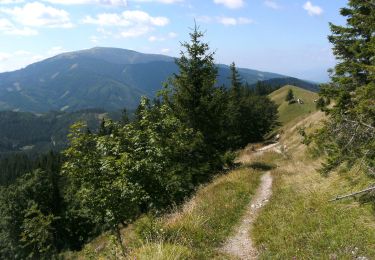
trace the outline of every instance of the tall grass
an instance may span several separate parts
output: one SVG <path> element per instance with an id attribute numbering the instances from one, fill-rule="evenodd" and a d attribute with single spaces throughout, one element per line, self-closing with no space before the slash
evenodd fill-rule
<path id="1" fill-rule="evenodd" d="M 182 256 L 172 259 L 183 259 L 188 256 L 189 259 L 208 259 L 220 257 L 224 257 L 217 249 L 226 239 L 234 229 L 234 227 L 239 221 L 245 209 L 255 192 L 260 182 L 261 172 L 246 168 L 242 168 L 233 171 L 226 175 L 217 178 L 213 183 L 198 191 L 195 197 L 185 205 L 183 209 L 161 219 L 155 219 L 151 221 L 147 219 L 140 220 L 135 224 L 135 228 L 140 236 L 146 238 L 151 238 L 147 245 L 143 245 L 142 251 L 146 251 L 155 252 L 155 247 L 160 249 L 159 252 L 164 253 L 169 250 L 186 250 Z M 161 249 L 160 245 L 167 242 L 168 246 Z M 139 249 L 134 250 L 136 253 Z"/>
<path id="2" fill-rule="evenodd" d="M 363 256 L 373 259 L 375 258 L 375 220 L 369 207 L 361 206 L 354 202 L 350 203 L 346 202 L 334 203 L 328 202 L 334 192 L 340 193 L 340 188 L 328 185 L 328 189 L 333 188 L 329 193 L 323 190 L 315 189 L 301 193 L 299 188 L 285 183 L 284 178 L 293 178 L 294 175 L 283 172 L 275 172 L 274 195 L 256 222 L 253 231 L 253 236 L 262 253 L 261 258 L 291 259 L 295 257 L 299 259 L 348 259 Z M 320 185 L 314 182 L 309 185 Z"/>

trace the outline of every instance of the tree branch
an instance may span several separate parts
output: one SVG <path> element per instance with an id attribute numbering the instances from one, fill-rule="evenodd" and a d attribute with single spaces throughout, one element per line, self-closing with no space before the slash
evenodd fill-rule
<path id="1" fill-rule="evenodd" d="M 361 124 L 361 125 L 373 130 L 375 130 L 375 127 L 372 126 L 368 124 L 361 122 L 363 121 L 357 121 L 351 120 L 344 118 L 343 119 L 344 121 L 357 124 Z"/>
<path id="2" fill-rule="evenodd" d="M 338 196 L 335 198 L 328 201 L 331 202 L 339 200 L 350 197 L 356 196 L 356 195 L 368 192 L 375 190 L 375 186 L 371 186 L 373 187 L 370 187 L 366 189 L 356 192 L 346 195 L 340 196 Z"/>

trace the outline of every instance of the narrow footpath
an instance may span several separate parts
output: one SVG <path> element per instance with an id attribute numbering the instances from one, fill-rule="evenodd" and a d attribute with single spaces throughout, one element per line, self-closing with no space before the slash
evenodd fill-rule
<path id="1" fill-rule="evenodd" d="M 240 224 L 237 228 L 234 236 L 230 237 L 221 250 L 222 251 L 230 255 L 232 255 L 240 259 L 257 259 L 258 253 L 251 238 L 250 233 L 254 222 L 260 209 L 267 203 L 270 198 L 272 194 L 272 177 L 270 172 L 268 172 L 263 175 L 261 179 L 261 183 L 256 193 L 248 207 L 245 214 L 241 220 Z"/>

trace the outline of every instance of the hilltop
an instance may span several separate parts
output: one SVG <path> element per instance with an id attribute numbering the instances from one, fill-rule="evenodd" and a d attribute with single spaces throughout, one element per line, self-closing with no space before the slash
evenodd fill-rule
<path id="1" fill-rule="evenodd" d="M 279 117 L 280 122 L 284 125 L 293 120 L 297 118 L 301 118 L 316 111 L 316 105 L 314 101 L 318 98 L 318 94 L 311 91 L 294 86 L 287 85 L 269 94 L 270 99 L 274 101 L 278 105 Z M 293 92 L 296 99 L 300 98 L 303 102 L 303 104 L 295 103 L 289 105 L 285 99 L 290 88 Z"/>

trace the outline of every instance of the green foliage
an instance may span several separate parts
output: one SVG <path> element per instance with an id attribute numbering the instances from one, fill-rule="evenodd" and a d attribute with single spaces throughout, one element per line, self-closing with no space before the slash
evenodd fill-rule
<path id="1" fill-rule="evenodd" d="M 254 89 L 254 93 L 257 95 L 261 96 L 265 96 L 271 93 L 281 87 L 278 85 L 274 86 L 270 84 L 269 84 L 265 81 L 259 81 L 255 84 Z M 274 80 L 276 80 L 275 78 Z M 250 85 L 249 87 L 251 87 Z"/>
<path id="2" fill-rule="evenodd" d="M 112 228 L 121 223 L 127 223 L 133 220 L 142 210 L 157 209 L 162 209 L 168 206 L 182 201 L 193 190 L 194 186 L 204 180 L 210 166 L 201 159 L 204 148 L 202 137 L 191 129 L 187 128 L 174 115 L 167 105 L 151 106 L 147 99 L 142 99 L 138 113 L 139 121 L 123 126 L 112 122 L 106 122 L 105 129 L 112 128 L 111 133 L 106 135 L 86 133 L 84 125 L 80 124 L 73 125 L 70 137 L 70 146 L 65 152 L 67 159 L 62 171 L 70 178 L 72 184 L 71 193 L 76 194 L 74 199 L 90 217 L 95 223 Z"/>
<path id="3" fill-rule="evenodd" d="M 53 230 L 57 227 L 57 223 L 54 217 L 54 204 L 58 203 L 58 199 L 54 196 L 56 193 L 53 179 L 43 171 L 37 170 L 32 173 L 27 174 L 22 177 L 14 184 L 0 190 L 0 220 L 0 258 L 5 259 L 12 258 L 17 255 L 20 258 L 33 257 L 40 258 L 47 258 L 55 249 Z"/>
<path id="4" fill-rule="evenodd" d="M 14 183 L 17 178 L 25 174 L 37 169 L 41 169 L 50 173 L 57 172 L 59 171 L 62 160 L 62 156 L 58 153 L 51 151 L 47 153 L 40 155 L 35 158 L 23 153 L 19 153 L 4 155 L 3 158 L 0 155 L 0 186 L 6 186 Z"/>
<path id="5" fill-rule="evenodd" d="M 343 8 L 340 13 L 347 18 L 347 25 L 341 26 L 330 24 L 332 33 L 329 39 L 333 46 L 334 54 L 339 62 L 332 72 L 332 83 L 323 86 L 320 95 L 327 100 L 332 99 L 336 101 L 332 108 L 324 108 L 329 117 L 323 128 L 313 135 L 318 148 L 327 154 L 328 158 L 322 169 L 322 173 L 327 173 L 346 161 L 349 167 L 354 164 L 357 159 L 361 160 L 364 170 L 369 174 L 375 176 L 375 108 L 374 100 L 375 92 L 375 59 L 375 43 L 374 32 L 375 10 L 373 1 L 369 0 L 362 1 L 358 0 L 350 0 L 347 7 Z"/>
<path id="6" fill-rule="evenodd" d="M 203 34 L 196 25 L 194 29 L 190 34 L 191 42 L 186 42 L 181 45 L 187 52 L 182 51 L 180 58 L 176 60 L 179 70 L 179 74 L 174 74 L 170 81 L 172 96 L 169 103 L 178 118 L 179 118 L 191 128 L 202 133 L 206 144 L 208 144 L 207 156 L 215 157 L 217 152 L 214 150 L 225 150 L 222 144 L 222 132 L 224 120 L 226 97 L 224 88 L 215 88 L 217 73 L 217 69 L 214 60 L 214 53 L 209 51 L 209 45 L 202 41 Z"/>
<path id="7" fill-rule="evenodd" d="M 78 202 L 81 208 L 89 217 L 93 222 L 102 225 L 107 225 L 112 228 L 123 222 L 127 222 L 137 215 L 139 211 L 139 206 L 144 198 L 141 188 L 136 184 L 129 181 L 125 172 L 121 170 L 116 161 L 120 158 L 121 154 L 117 146 L 119 145 L 117 138 L 113 138 L 109 135 L 103 136 L 100 134 L 96 135 L 85 131 L 85 125 L 78 123 L 71 127 L 70 142 L 70 146 L 65 152 L 67 160 L 63 167 L 63 172 L 71 181 L 70 193 L 74 196 L 74 200 Z"/>
<path id="8" fill-rule="evenodd" d="M 293 100 L 294 100 L 294 94 L 292 89 L 289 89 L 285 98 L 285 101 L 290 102 Z"/>
<path id="9" fill-rule="evenodd" d="M 231 80 L 232 84 L 228 91 L 227 98 L 227 106 L 225 118 L 225 122 L 223 131 L 226 136 L 226 149 L 230 149 L 234 150 L 246 146 L 248 143 L 263 140 L 263 136 L 270 132 L 277 124 L 277 107 L 267 96 L 251 91 L 245 86 L 242 83 L 234 63 L 231 64 Z"/>
<path id="10" fill-rule="evenodd" d="M 54 233 L 55 231 L 51 224 L 55 221 L 55 217 L 51 214 L 45 215 L 38 209 L 38 205 L 34 202 L 26 211 L 24 216 L 24 220 L 21 228 L 22 232 L 20 242 L 21 240 L 23 249 L 30 253 L 27 256 L 27 258 L 34 259 L 51 259 L 51 258 L 55 252 L 54 243 Z"/>
<path id="11" fill-rule="evenodd" d="M 317 99 L 316 103 L 316 107 L 317 109 L 321 109 L 321 110 L 326 106 L 326 102 L 324 98 L 320 97 L 321 98 Z"/>
<path id="12" fill-rule="evenodd" d="M 99 128 L 100 118 L 104 116 L 107 117 L 120 118 L 120 112 L 114 112 L 108 113 L 101 109 L 91 109 L 89 110 L 83 110 L 69 113 L 65 112 L 53 112 L 37 115 L 32 113 L 3 111 L 0 112 L 0 156 L 5 156 L 11 153 L 22 153 L 37 157 L 34 155 L 47 153 L 50 150 L 59 151 L 65 148 L 67 144 L 67 135 L 69 132 L 69 127 L 74 123 L 81 120 L 87 122 L 89 128 L 95 131 Z"/>
<path id="13" fill-rule="evenodd" d="M 237 156 L 237 153 L 232 151 L 228 151 L 222 156 L 222 160 L 224 167 L 230 168 L 229 169 L 234 167 L 236 165 L 235 160 Z"/>

